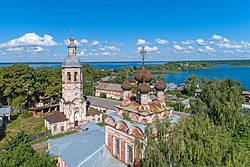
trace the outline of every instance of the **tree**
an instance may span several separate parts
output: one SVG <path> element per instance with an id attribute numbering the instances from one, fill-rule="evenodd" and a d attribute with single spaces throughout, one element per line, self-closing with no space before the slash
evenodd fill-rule
<path id="1" fill-rule="evenodd" d="M 56 166 L 56 162 L 46 153 L 38 153 L 31 147 L 30 143 L 30 139 L 28 135 L 23 132 L 19 132 L 16 137 L 12 139 L 4 146 L 2 151 L 0 155 L 0 162 L 1 166 L 8 167 L 16 167 L 14 166 L 23 167 L 28 167 L 26 166 L 33 167 L 54 167 Z"/>
<path id="2" fill-rule="evenodd" d="M 198 79 L 196 75 L 192 74 L 192 76 L 191 74 L 185 82 L 184 90 L 187 95 L 190 96 L 194 96 L 195 92 L 195 91 L 198 87 Z"/>
<path id="3" fill-rule="evenodd" d="M 221 125 L 225 126 L 229 128 L 234 128 L 238 125 L 239 125 L 242 119 L 242 111 L 241 106 L 243 102 L 243 99 L 241 95 L 242 91 L 242 87 L 238 81 L 234 81 L 231 79 L 221 80 L 221 81 L 217 79 L 209 80 L 204 81 L 204 78 L 201 83 L 202 91 L 201 95 L 199 100 L 195 101 L 195 102 L 192 109 L 195 113 L 202 112 L 206 113 L 213 122 L 214 124 Z"/>
<path id="4" fill-rule="evenodd" d="M 174 127 L 168 126 L 167 122 L 158 122 L 154 125 L 150 125 L 150 127 L 155 127 L 156 131 L 148 130 L 146 132 L 146 140 L 144 156 L 145 157 L 144 166 L 167 166 L 171 167 L 198 166 L 243 166 L 250 166 L 250 149 L 249 145 L 250 141 L 250 118 L 249 114 L 242 115 L 241 106 L 243 101 L 241 95 L 242 89 L 239 82 L 229 79 L 221 81 L 217 79 L 211 80 L 203 78 L 200 85 L 201 85 L 202 91 L 200 98 L 196 98 L 191 105 L 194 115 L 182 120 L 176 125 Z"/>
<path id="5" fill-rule="evenodd" d="M 145 167 L 155 166 L 168 167 L 200 166 L 245 166 L 249 165 L 249 158 L 246 152 L 245 148 L 234 142 L 227 130 L 220 126 L 218 127 L 211 121 L 207 115 L 199 114 L 194 117 L 190 117 L 182 121 L 174 127 L 169 126 L 169 123 L 165 122 L 157 122 L 155 126 L 157 130 L 156 135 L 153 130 L 147 129 L 146 134 L 147 141 L 145 145 L 145 150 L 144 155 L 145 159 L 143 163 Z"/>

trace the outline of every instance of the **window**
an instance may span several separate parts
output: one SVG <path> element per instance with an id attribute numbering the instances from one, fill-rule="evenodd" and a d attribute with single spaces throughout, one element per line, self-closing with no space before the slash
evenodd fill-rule
<path id="1" fill-rule="evenodd" d="M 115 138 L 115 153 L 118 157 L 120 154 L 120 142 L 118 138 Z"/>
<path id="2" fill-rule="evenodd" d="M 133 164 L 133 147 L 132 146 L 127 144 L 127 161 L 129 164 Z"/>
<path id="3" fill-rule="evenodd" d="M 70 72 L 67 72 L 67 80 L 70 81 L 71 81 L 71 76 Z"/>
<path id="4" fill-rule="evenodd" d="M 57 126 L 58 125 L 54 124 L 53 131 L 56 132 L 57 132 Z"/>
<path id="5" fill-rule="evenodd" d="M 64 126 L 61 126 L 61 132 L 64 132 Z"/>
<path id="6" fill-rule="evenodd" d="M 75 72 L 74 73 L 74 81 L 77 81 L 78 79 L 77 73 L 78 74 L 79 73 Z"/>
<path id="7" fill-rule="evenodd" d="M 100 120 L 100 118 L 98 118 L 98 123 Z"/>

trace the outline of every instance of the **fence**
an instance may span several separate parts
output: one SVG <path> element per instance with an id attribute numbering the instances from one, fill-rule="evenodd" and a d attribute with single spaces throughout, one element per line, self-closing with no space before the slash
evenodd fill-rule
<path id="1" fill-rule="evenodd" d="M 47 131 L 41 133 L 30 137 L 32 141 L 35 140 L 39 139 L 45 136 L 51 135 L 51 130 L 47 130 Z"/>

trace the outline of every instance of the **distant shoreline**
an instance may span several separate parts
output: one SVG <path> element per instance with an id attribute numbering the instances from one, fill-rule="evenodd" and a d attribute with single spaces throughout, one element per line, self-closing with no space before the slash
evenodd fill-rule
<path id="1" fill-rule="evenodd" d="M 221 61 L 221 63 L 236 61 L 241 62 L 246 61 L 250 61 L 250 59 L 243 60 L 239 60 L 235 59 L 236 60 L 187 60 L 171 61 L 153 61 L 155 60 L 149 61 L 145 61 L 145 63 L 155 63 L 159 62 L 162 63 L 167 62 L 165 63 L 172 62 L 216 62 L 220 63 Z M 0 62 L 0 64 L 60 64 L 63 62 Z M 84 64 L 89 63 L 93 63 L 91 64 L 96 63 L 139 63 L 142 61 L 108 61 L 110 62 L 106 61 L 102 61 L 98 62 L 88 61 L 90 62 L 81 62 Z"/>

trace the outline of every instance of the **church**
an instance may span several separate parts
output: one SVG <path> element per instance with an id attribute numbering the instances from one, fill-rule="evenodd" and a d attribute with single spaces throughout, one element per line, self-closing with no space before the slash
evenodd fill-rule
<path id="1" fill-rule="evenodd" d="M 51 131 L 52 135 L 66 132 L 70 129 L 85 124 L 88 120 L 92 122 L 92 115 L 88 113 L 87 99 L 83 97 L 82 63 L 80 59 L 76 55 L 76 46 L 74 42 L 74 38 L 71 37 L 69 40 L 68 51 L 68 55 L 65 59 L 62 64 L 62 97 L 59 103 L 60 110 L 49 116 L 45 117 L 45 126 Z M 100 122 L 102 119 L 102 113 L 94 114 L 94 119 L 96 116 Z"/>
<path id="2" fill-rule="evenodd" d="M 157 119 L 169 121 L 173 123 L 177 121 L 180 117 L 177 115 L 172 113 L 173 109 L 165 105 L 165 96 L 164 92 L 166 88 L 166 84 L 162 81 L 158 81 L 154 86 L 157 96 L 156 100 L 150 99 L 150 93 L 151 89 L 148 83 L 153 79 L 153 75 L 147 71 L 144 65 L 144 57 L 142 66 L 140 71 L 135 74 L 134 77 L 137 82 L 138 91 L 137 96 L 135 101 L 131 101 L 132 90 L 132 84 L 127 80 L 124 81 L 121 86 L 123 90 L 123 100 L 122 104 L 116 107 L 116 112 L 110 114 L 105 121 L 106 125 L 105 130 L 105 143 L 107 147 L 111 154 L 124 163 L 132 165 L 137 161 L 137 162 L 143 159 L 143 152 L 138 153 L 135 146 L 135 139 L 139 139 L 141 141 L 145 141 L 145 129 L 149 123 L 150 124 L 154 123 Z M 142 47 L 141 53 L 144 54 L 147 52 Z"/>
<path id="3" fill-rule="evenodd" d="M 135 162 L 143 160 L 143 150 L 136 150 L 135 141 L 137 139 L 146 143 L 145 135 L 145 131 L 148 124 L 153 125 L 157 120 L 168 121 L 174 125 L 182 116 L 173 113 L 173 108 L 166 106 L 165 101 L 165 93 L 166 85 L 162 80 L 155 82 L 154 87 L 156 98 L 151 98 L 152 90 L 150 86 L 150 81 L 154 80 L 154 76 L 148 71 L 144 65 L 144 58 L 146 51 L 143 47 L 141 51 L 142 57 L 142 68 L 134 76 L 137 86 L 138 92 L 135 99 L 131 98 L 133 85 L 126 79 L 121 85 L 123 92 L 123 101 L 117 105 L 113 106 L 116 110 L 108 114 L 108 116 L 105 120 L 105 128 L 87 121 L 87 103 L 82 94 L 83 85 L 82 84 L 82 72 L 81 61 L 76 56 L 76 47 L 74 43 L 74 39 L 71 38 L 68 48 L 68 56 L 64 61 L 62 67 L 62 98 L 60 102 L 60 111 L 50 116 L 46 117 L 46 121 L 52 122 L 57 119 L 56 126 L 60 126 L 66 129 L 76 126 L 80 126 L 81 131 L 74 134 L 51 140 L 48 140 L 48 152 L 57 158 L 59 167 L 64 167 L 77 166 L 86 167 L 105 166 L 124 167 L 128 165 L 135 166 Z M 55 127 L 53 122 L 51 129 Z"/>

